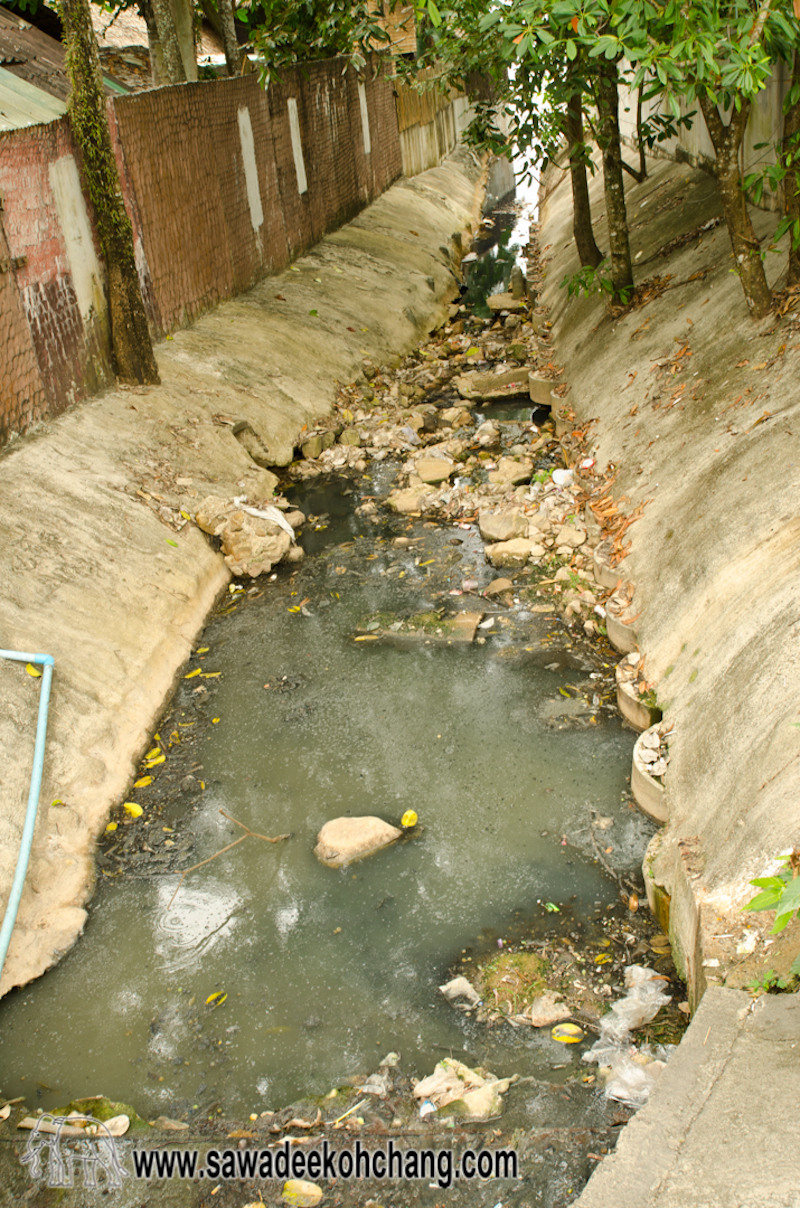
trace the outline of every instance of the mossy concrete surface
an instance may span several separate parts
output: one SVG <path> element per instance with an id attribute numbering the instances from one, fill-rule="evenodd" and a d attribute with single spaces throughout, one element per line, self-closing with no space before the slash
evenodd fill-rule
<path id="1" fill-rule="evenodd" d="M 92 889 L 94 845 L 112 806 L 124 800 L 153 726 L 214 600 L 228 582 L 229 572 L 206 536 L 184 519 L 207 494 L 262 500 L 277 480 L 264 466 L 287 464 L 304 427 L 331 409 L 337 381 L 353 381 L 365 357 L 381 362 L 406 351 L 439 320 L 456 287 L 450 260 L 451 236 L 474 225 L 480 211 L 483 169 L 471 155 L 461 151 L 437 168 L 398 183 L 348 226 L 326 238 L 288 270 L 221 307 L 157 348 L 161 386 L 112 390 L 73 409 L 6 449 L 0 461 L 0 582 L 0 645 L 6 649 L 53 654 L 55 663 L 40 809 L 30 867 L 0 994 L 39 975 L 75 942 L 85 922 L 84 905 Z M 19 847 L 32 761 L 39 687 L 22 664 L 0 661 L 0 796 L 0 908 L 7 899 Z M 248 424 L 262 453 L 257 465 L 233 433 Z"/>
<path id="2" fill-rule="evenodd" d="M 645 502 L 643 514 L 628 530 L 630 549 L 616 570 L 636 587 L 629 613 L 665 718 L 674 726 L 666 785 L 667 823 L 651 844 L 644 870 L 670 897 L 670 935 L 695 1005 L 712 982 L 735 985 L 775 963 L 770 915 L 741 913 L 753 893 L 749 880 L 774 872 L 776 857 L 800 842 L 800 610 L 797 585 L 800 555 L 800 316 L 750 321 L 734 264 L 713 178 L 688 166 L 657 159 L 643 184 L 626 183 L 636 281 L 651 283 L 638 304 L 620 317 L 611 317 L 601 297 L 571 298 L 559 283 L 578 269 L 571 237 L 572 212 L 568 181 L 562 179 L 543 201 L 541 236 L 546 272 L 544 298 L 551 308 L 556 356 L 570 383 L 569 399 L 580 421 L 592 420 L 588 445 L 600 466 L 617 466 L 613 494 L 626 512 Z M 766 247 L 776 216 L 755 210 L 755 228 Z M 766 268 L 772 283 L 785 268 L 786 254 L 766 253 Z M 593 184 L 593 211 L 599 220 L 604 208 L 599 174 Z M 599 247 L 607 247 L 605 222 L 596 222 Z M 800 948 L 796 923 L 792 950 Z"/>

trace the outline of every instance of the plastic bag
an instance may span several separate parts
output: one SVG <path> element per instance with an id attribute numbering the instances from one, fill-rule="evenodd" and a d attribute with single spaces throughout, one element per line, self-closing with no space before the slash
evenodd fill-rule
<path id="1" fill-rule="evenodd" d="M 601 1038 L 613 1039 L 620 1043 L 624 1042 L 630 1033 L 653 1019 L 662 1005 L 670 1001 L 672 997 L 662 992 L 665 979 L 652 970 L 642 966 L 628 966 L 624 972 L 625 987 L 630 991 L 625 997 L 612 1004 L 610 1012 L 601 1020 L 600 1027 Z"/>
<path id="2" fill-rule="evenodd" d="M 612 1005 L 610 1011 L 600 1020 L 600 1036 L 593 1046 L 582 1055 L 584 1061 L 598 1064 L 601 1076 L 606 1080 L 605 1093 L 607 1097 L 637 1108 L 645 1103 L 669 1055 L 669 1050 L 663 1046 L 654 1051 L 646 1046 L 639 1050 L 629 1043 L 630 1033 L 653 1019 L 662 1005 L 672 1000 L 663 990 L 666 979 L 649 968 L 641 966 L 627 966 L 624 972 L 624 983 L 628 993 Z"/>
<path id="3" fill-rule="evenodd" d="M 665 1065 L 669 1054 L 663 1046 L 658 1046 L 654 1052 L 646 1046 L 639 1051 L 633 1045 L 626 1050 L 616 1049 L 609 1065 L 600 1067 L 600 1075 L 606 1080 L 604 1089 L 606 1097 L 638 1109 L 647 1101 Z"/>

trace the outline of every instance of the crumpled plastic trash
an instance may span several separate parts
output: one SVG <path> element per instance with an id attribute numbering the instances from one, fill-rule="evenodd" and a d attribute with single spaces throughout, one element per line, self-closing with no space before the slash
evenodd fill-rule
<path id="1" fill-rule="evenodd" d="M 443 996 L 459 1009 L 468 1011 L 480 1005 L 482 999 L 466 977 L 460 976 L 443 985 L 438 987 Z"/>
<path id="2" fill-rule="evenodd" d="M 582 1060 L 599 1065 L 599 1073 L 605 1080 L 605 1096 L 638 1109 L 646 1102 L 669 1056 L 671 1047 L 659 1046 L 653 1049 L 648 1046 L 637 1049 L 629 1040 L 631 1032 L 652 1020 L 660 1008 L 672 999 L 663 990 L 666 979 L 647 967 L 632 965 L 624 970 L 624 982 L 628 993 L 612 1005 L 610 1011 L 600 1020 L 600 1036 L 593 1046 L 583 1054 Z"/>
<path id="3" fill-rule="evenodd" d="M 503 1111 L 502 1096 L 517 1076 L 501 1079 L 481 1069 L 473 1069 L 452 1058 L 446 1058 L 437 1064 L 433 1073 L 416 1084 L 413 1093 L 415 1098 L 423 1100 L 420 1110 L 420 1115 L 428 1114 L 431 1109 L 427 1104 L 432 1103 L 436 1111 L 452 1104 L 452 1111 L 469 1119 L 483 1120 L 499 1116 Z"/>

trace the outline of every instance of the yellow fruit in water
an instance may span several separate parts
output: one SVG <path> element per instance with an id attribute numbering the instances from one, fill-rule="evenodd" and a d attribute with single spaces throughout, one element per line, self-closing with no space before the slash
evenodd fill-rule
<path id="1" fill-rule="evenodd" d="M 577 1025 L 570 1023 L 563 1023 L 557 1025 L 552 1029 L 551 1034 L 552 1039 L 568 1044 L 577 1043 L 582 1039 L 584 1034 L 582 1029 Z"/>
<path id="2" fill-rule="evenodd" d="M 417 813 L 412 810 L 407 810 L 403 815 L 401 819 L 401 826 L 406 829 L 414 827 L 417 823 L 418 819 Z"/>

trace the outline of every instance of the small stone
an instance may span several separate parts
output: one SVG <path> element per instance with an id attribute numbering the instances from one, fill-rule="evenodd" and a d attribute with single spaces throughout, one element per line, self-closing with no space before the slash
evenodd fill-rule
<path id="1" fill-rule="evenodd" d="M 422 458 L 415 463 L 416 473 L 423 483 L 437 484 L 450 478 L 456 468 L 453 464 L 441 458 Z"/>
<path id="2" fill-rule="evenodd" d="M 530 463 L 517 461 L 515 458 L 501 457 L 495 470 L 489 473 L 488 478 L 490 483 L 501 485 L 507 484 L 513 486 L 530 481 L 532 467 Z"/>
<path id="3" fill-rule="evenodd" d="M 586 531 L 575 526 L 567 524 L 555 530 L 556 541 L 558 545 L 567 547 L 571 549 L 577 548 L 585 543 L 587 539 Z"/>
<path id="4" fill-rule="evenodd" d="M 313 460 L 319 457 L 324 447 L 321 434 L 309 438 L 301 447 L 302 456 L 307 460 Z"/>
<path id="5" fill-rule="evenodd" d="M 485 590 L 484 594 L 488 597 L 493 597 L 501 595 L 505 593 L 513 591 L 514 585 L 510 579 L 506 578 L 497 578 L 491 582 Z"/>
<path id="6" fill-rule="evenodd" d="M 391 492 L 387 499 L 388 506 L 394 511 L 401 514 L 407 514 L 418 513 L 422 511 L 422 503 L 428 493 L 423 489 L 417 488 L 411 488 L 404 490 L 399 490 Z"/>
<path id="7" fill-rule="evenodd" d="M 284 1184 L 281 1198 L 295 1208 L 314 1208 L 319 1203 L 323 1196 L 323 1189 L 316 1184 L 303 1180 L 291 1179 Z"/>
<path id="8" fill-rule="evenodd" d="M 528 528 L 528 519 L 525 514 L 517 510 L 513 510 L 493 512 L 481 510 L 479 514 L 478 523 L 481 537 L 488 542 L 504 542 L 515 538 L 527 536 Z"/>
<path id="9" fill-rule="evenodd" d="M 338 439 L 338 443 L 346 446 L 359 447 L 362 443 L 360 435 L 357 429 L 351 427 L 343 430 Z"/>
<path id="10" fill-rule="evenodd" d="M 525 564 L 531 556 L 532 544 L 530 540 L 523 538 L 518 538 L 508 541 L 487 545 L 484 552 L 488 560 L 496 567 L 515 566 L 520 566 Z"/>

